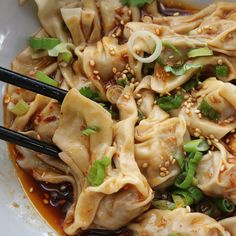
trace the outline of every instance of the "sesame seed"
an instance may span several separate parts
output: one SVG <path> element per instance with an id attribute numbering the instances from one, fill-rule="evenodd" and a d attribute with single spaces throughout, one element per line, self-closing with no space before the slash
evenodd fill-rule
<path id="1" fill-rule="evenodd" d="M 200 28 L 198 28 L 197 32 L 200 33 L 202 32 L 202 29 Z"/>
<path id="2" fill-rule="evenodd" d="M 140 105 L 142 103 L 143 99 L 141 97 L 138 101 L 137 99 L 137 104 Z"/>
<path id="3" fill-rule="evenodd" d="M 224 64 L 223 63 L 222 59 L 220 59 L 216 62 L 220 65 Z"/>
<path id="4" fill-rule="evenodd" d="M 155 31 L 156 35 L 158 35 L 159 37 L 160 33 L 160 29 L 157 28 Z"/>
<path id="5" fill-rule="evenodd" d="M 196 109 L 198 110 L 195 110 L 195 113 L 198 114 L 200 113 L 200 110 Z"/>
<path id="6" fill-rule="evenodd" d="M 220 141 L 216 138 L 214 138 L 214 142 L 218 143 Z"/>
<path id="7" fill-rule="evenodd" d="M 30 193 L 33 193 L 34 189 L 32 186 L 29 190 Z"/>
<path id="8" fill-rule="evenodd" d="M 148 166 L 148 163 L 143 163 L 142 167 L 145 168 L 149 167 Z"/>
<path id="9" fill-rule="evenodd" d="M 124 74 L 122 74 L 122 78 L 125 79 L 128 77 Z"/>
<path id="10" fill-rule="evenodd" d="M 212 143 L 210 139 L 208 139 L 207 142 L 209 145 L 212 145 Z"/>
<path id="11" fill-rule="evenodd" d="M 129 8 L 128 13 L 128 15 L 131 16 L 132 14 L 132 12 Z"/>
<path id="12" fill-rule="evenodd" d="M 201 136 L 200 135 L 199 133 L 195 132 L 194 131 L 194 136 L 197 137 Z"/>
<path id="13" fill-rule="evenodd" d="M 168 170 L 164 167 L 162 167 L 161 166 L 160 171 L 166 171 Z"/>
<path id="14" fill-rule="evenodd" d="M 211 157 L 213 155 L 212 151 L 209 150 L 208 152 Z"/>
<path id="15" fill-rule="evenodd" d="M 114 56 L 116 54 L 115 51 L 110 51 L 110 55 Z"/>
<path id="16" fill-rule="evenodd" d="M 137 82 L 133 85 L 135 85 L 136 88 L 139 84 L 139 82 Z M 131 79 L 131 81 L 132 81 L 132 80 Z"/>
<path id="17" fill-rule="evenodd" d="M 216 137 L 212 134 L 209 135 L 210 139 L 214 139 Z"/>
<path id="18" fill-rule="evenodd" d="M 113 66 L 112 70 L 115 75 L 117 73 L 117 69 L 114 67 Z"/>
<path id="19" fill-rule="evenodd" d="M 95 70 L 94 69 L 93 74 L 98 75 L 99 73 L 99 71 Z"/>
<path id="20" fill-rule="evenodd" d="M 98 75 L 96 76 L 97 80 L 101 80 L 101 77 Z"/>
<path id="21" fill-rule="evenodd" d="M 190 206 L 187 206 L 186 209 L 188 212 L 191 212 L 191 210 Z"/>
<path id="22" fill-rule="evenodd" d="M 122 19 L 120 22 L 121 25 L 124 25 L 124 21 Z"/>
<path id="23" fill-rule="evenodd" d="M 175 164 L 176 160 L 177 159 L 173 159 L 171 162 L 172 165 Z"/>
<path id="24" fill-rule="evenodd" d="M 181 14 L 178 12 L 176 12 L 172 15 L 175 16 L 179 16 Z"/>
<path id="25" fill-rule="evenodd" d="M 160 172 L 160 176 L 163 177 L 167 176 L 166 175 L 164 172 Z"/>
<path id="26" fill-rule="evenodd" d="M 165 172 L 166 176 L 169 175 L 170 172 L 167 170 Z"/>
<path id="27" fill-rule="evenodd" d="M 114 38 L 116 38 L 116 35 L 114 34 L 110 35 Z"/>
<path id="28" fill-rule="evenodd" d="M 195 131 L 200 133 L 201 132 L 199 128 L 195 128 Z"/>
<path id="29" fill-rule="evenodd" d="M 94 60 L 90 60 L 89 64 L 90 62 L 90 66 L 94 67 L 95 65 L 95 61 Z"/>
<path id="30" fill-rule="evenodd" d="M 46 205 L 50 203 L 49 202 L 47 199 L 43 199 L 43 203 Z"/>
<path id="31" fill-rule="evenodd" d="M 124 97 L 124 98 L 129 99 L 130 97 L 130 95 L 129 94 L 125 94 Z"/>
<path id="32" fill-rule="evenodd" d="M 235 129 L 234 129 L 229 132 L 234 133 L 235 133 Z"/>
<path id="33" fill-rule="evenodd" d="M 124 70 L 123 73 L 127 74 L 128 72 L 128 70 Z"/>
<path id="34" fill-rule="evenodd" d="M 164 165 L 165 167 L 169 167 L 170 163 L 170 161 L 166 161 Z"/>
<path id="35" fill-rule="evenodd" d="M 137 98 L 141 98 L 143 96 L 139 93 L 137 93 L 136 96 Z"/>
<path id="36" fill-rule="evenodd" d="M 188 99 L 189 97 L 189 95 L 187 93 L 184 97 L 184 99 Z"/>
<path id="37" fill-rule="evenodd" d="M 222 173 L 225 169 L 225 165 L 222 165 L 220 169 L 220 170 Z"/>
<path id="38" fill-rule="evenodd" d="M 226 140 L 227 145 L 230 141 L 230 139 L 228 137 Z"/>
<path id="39" fill-rule="evenodd" d="M 198 115 L 199 120 L 200 119 L 202 118 L 202 114 L 200 112 Z"/>

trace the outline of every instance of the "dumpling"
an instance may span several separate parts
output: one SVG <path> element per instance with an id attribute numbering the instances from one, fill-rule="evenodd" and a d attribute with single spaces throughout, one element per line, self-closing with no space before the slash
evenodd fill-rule
<path id="1" fill-rule="evenodd" d="M 175 178 L 179 172 L 179 168 L 177 164 L 174 159 L 175 153 L 183 153 L 182 146 L 188 136 L 187 137 L 187 132 L 185 120 L 181 117 L 170 118 L 159 108 L 155 106 L 147 119 L 142 120 L 135 130 L 135 138 L 136 142 L 135 147 L 135 154 L 136 160 L 140 168 L 147 179 L 151 187 L 166 187 L 172 184 Z M 164 113 L 161 117 L 161 113 Z"/>
<path id="2" fill-rule="evenodd" d="M 129 225 L 128 229 L 130 229 L 134 232 L 134 236 L 141 236 L 143 235 L 148 236 L 152 236 L 156 235 L 161 236 L 166 236 L 172 233 L 178 233 L 186 235 L 197 236 L 201 235 L 208 236 L 229 236 L 229 232 L 224 229 L 217 221 L 210 217 L 204 214 L 200 213 L 190 213 L 187 209 L 183 208 L 179 208 L 172 211 L 166 210 L 151 210 L 137 219 L 137 221 Z"/>
<path id="3" fill-rule="evenodd" d="M 218 143 L 219 144 L 215 144 L 218 150 L 209 152 L 203 158 L 200 162 L 197 168 L 196 175 L 197 180 L 198 178 L 198 186 L 206 195 L 215 196 L 223 196 L 229 199 L 236 204 L 236 164 L 235 157 L 228 152 L 222 144 Z"/>
<path id="4" fill-rule="evenodd" d="M 225 136 L 225 135 L 236 127 L 236 123 L 235 118 L 236 114 L 235 112 L 236 106 L 235 102 L 236 100 L 235 96 L 236 92 L 236 88 L 233 84 L 229 83 L 225 83 L 214 78 L 209 78 L 202 83 L 200 90 L 196 92 L 194 96 L 197 100 L 190 110 L 190 113 L 186 114 L 186 108 L 182 108 L 182 112 L 180 113 L 184 115 L 188 127 L 191 133 L 194 134 L 196 128 L 200 129 L 200 134 L 206 137 L 212 135 L 216 138 L 220 139 Z M 220 120 L 216 121 L 211 120 L 203 116 L 198 116 L 199 106 L 202 101 L 204 97 L 205 101 L 220 114 Z M 231 120 L 230 122 L 226 121 L 230 118 Z"/>
<path id="5" fill-rule="evenodd" d="M 64 229 L 67 234 L 73 235 L 81 229 L 86 229 L 91 226 L 98 227 L 103 227 L 109 229 L 117 229 L 127 224 L 134 218 L 147 209 L 153 197 L 152 191 L 145 178 L 141 173 L 134 159 L 134 136 L 133 138 L 134 127 L 137 120 L 137 108 L 132 93 L 132 88 L 126 87 L 123 92 L 117 103 L 120 113 L 121 121 L 113 125 L 110 114 L 100 105 L 84 97 L 75 89 L 70 90 L 62 105 L 62 114 L 59 126 L 52 140 L 64 151 L 59 155 L 75 172 L 76 168 L 81 171 L 82 175 L 77 177 L 77 181 L 81 183 L 82 189 L 81 193 L 75 198 L 75 208 L 72 215 L 73 217 L 64 222 Z M 112 158 L 114 165 L 107 168 L 105 181 L 98 186 L 88 186 L 85 180 L 87 175 L 89 166 L 96 160 L 100 159 L 105 155 Z M 85 138 L 81 133 L 82 129 L 88 125 L 96 125 L 100 127 L 100 132 Z M 113 221 L 109 220 L 112 214 Z M 112 144 L 112 137 L 114 137 L 113 145 Z"/>

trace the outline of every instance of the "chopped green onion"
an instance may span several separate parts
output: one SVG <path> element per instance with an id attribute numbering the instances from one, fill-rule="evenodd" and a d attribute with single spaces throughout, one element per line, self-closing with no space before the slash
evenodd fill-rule
<path id="1" fill-rule="evenodd" d="M 220 117 L 220 113 L 217 111 L 209 104 L 208 103 L 205 99 L 203 99 L 199 107 L 200 112 L 205 116 L 211 120 L 217 121 L 217 119 L 218 121 Z"/>
<path id="2" fill-rule="evenodd" d="M 94 101 L 98 102 L 102 101 L 101 100 L 99 93 L 94 91 L 89 87 L 83 87 L 79 90 L 82 95 Z"/>
<path id="3" fill-rule="evenodd" d="M 29 110 L 30 107 L 29 106 L 24 100 L 20 100 L 15 106 L 13 103 L 9 103 L 7 108 L 8 110 L 9 111 L 15 115 L 18 116 L 22 116 L 26 114 Z"/>
<path id="4" fill-rule="evenodd" d="M 133 77 L 134 76 L 130 73 L 129 73 L 127 74 L 126 75 L 126 76 L 129 82 L 130 81 L 131 81 Z"/>
<path id="5" fill-rule="evenodd" d="M 181 207 L 189 206 L 192 205 L 194 201 L 191 195 L 188 191 L 181 190 L 177 190 L 173 192 L 172 197 L 175 202 L 176 200 L 176 196 L 180 196 L 183 200 L 183 203 L 181 204 L 185 204 Z"/>
<path id="6" fill-rule="evenodd" d="M 163 59 L 162 59 L 160 55 L 157 59 L 157 63 L 161 66 L 165 66 Z"/>
<path id="7" fill-rule="evenodd" d="M 221 211 L 224 212 L 230 213 L 234 211 L 235 210 L 235 206 L 232 201 L 228 200 L 230 199 L 223 198 L 219 198 L 215 200 L 216 207 Z"/>
<path id="8" fill-rule="evenodd" d="M 193 180 L 196 170 L 198 164 L 202 158 L 203 154 L 202 153 L 197 151 L 195 153 L 193 158 L 189 160 L 188 165 L 188 167 L 187 172 L 184 172 L 182 173 L 178 176 L 177 177 L 175 182 L 175 186 L 181 189 L 188 189 L 192 184 Z"/>
<path id="9" fill-rule="evenodd" d="M 228 77 L 229 73 L 229 69 L 228 66 L 224 65 L 217 65 L 215 69 L 216 71 L 215 70 L 216 76 L 217 77 L 219 78 L 224 77 Z"/>
<path id="10" fill-rule="evenodd" d="M 188 92 L 197 87 L 199 83 L 199 82 L 198 78 L 194 76 L 195 77 L 193 77 L 185 83 L 182 85 L 184 86 L 182 86 L 185 91 Z"/>
<path id="11" fill-rule="evenodd" d="M 180 195 L 176 194 L 177 195 L 173 194 L 172 197 L 173 200 L 176 207 L 177 208 L 181 208 L 186 206 L 186 204 L 184 200 Z"/>
<path id="12" fill-rule="evenodd" d="M 37 80 L 38 80 L 46 84 L 56 87 L 58 86 L 58 82 L 54 80 L 41 71 L 37 71 L 36 76 Z"/>
<path id="13" fill-rule="evenodd" d="M 181 170 L 185 169 L 184 168 L 184 158 L 182 154 L 178 153 L 176 153 L 175 157 L 174 155 L 174 160 L 175 158 Z"/>
<path id="14" fill-rule="evenodd" d="M 181 105 L 183 101 L 183 96 L 181 96 L 181 95 L 177 93 L 174 95 L 159 97 L 157 100 L 157 102 L 160 108 L 166 111 L 169 111 L 174 109 L 178 109 Z"/>
<path id="15" fill-rule="evenodd" d="M 42 38 L 30 37 L 29 40 L 29 44 L 32 49 L 37 50 L 49 50 L 53 48 L 59 44 L 60 44 L 60 40 L 56 38 Z"/>
<path id="16" fill-rule="evenodd" d="M 73 60 L 73 55 L 71 51 L 69 50 L 74 50 L 75 48 L 75 46 L 73 44 L 69 43 L 61 43 L 55 46 L 55 47 L 48 51 L 49 56 L 54 57 L 58 57 L 58 59 L 67 63 L 71 62 L 72 58 Z"/>
<path id="17" fill-rule="evenodd" d="M 180 67 L 176 67 L 168 66 L 168 65 L 164 67 L 164 69 L 166 72 L 170 72 L 175 75 L 177 76 L 181 76 L 185 74 L 188 70 L 193 69 L 202 68 L 202 65 L 200 64 L 193 64 L 187 63 L 189 64 L 184 64 L 184 65 Z"/>
<path id="18" fill-rule="evenodd" d="M 208 143 L 204 140 L 200 139 L 198 139 L 190 141 L 185 144 L 184 145 L 184 149 L 185 151 L 190 153 L 193 152 L 193 153 L 198 151 L 203 152 L 208 151 L 210 147 L 209 147 Z"/>
<path id="19" fill-rule="evenodd" d="M 143 7 L 145 4 L 149 4 L 153 2 L 153 0 L 120 0 L 120 2 L 124 5 L 132 6 Z"/>
<path id="20" fill-rule="evenodd" d="M 64 53 L 60 53 L 58 56 L 59 61 L 64 61 L 62 62 L 70 63 L 72 61 L 73 57 L 72 53 L 70 52 L 62 52 Z"/>
<path id="21" fill-rule="evenodd" d="M 193 186 L 191 186 L 188 190 L 188 191 L 191 195 L 194 201 L 194 204 L 196 204 L 200 202 L 203 198 L 203 194 L 201 190 L 197 187 Z"/>
<path id="22" fill-rule="evenodd" d="M 213 55 L 213 51 L 207 47 L 202 47 L 204 48 L 191 49 L 188 53 L 188 58 L 192 58 L 206 56 L 211 56 Z"/>
<path id="23" fill-rule="evenodd" d="M 106 156 L 101 160 L 96 160 L 92 165 L 89 171 L 88 176 L 88 181 L 91 186 L 97 186 L 101 185 L 104 181 L 105 177 L 105 168 L 111 164 L 111 160 L 107 157 Z"/>
<path id="24" fill-rule="evenodd" d="M 119 79 L 117 80 L 116 81 L 117 85 L 119 85 L 123 87 L 124 87 L 130 83 L 125 79 Z"/>
<path id="25" fill-rule="evenodd" d="M 99 132 L 100 131 L 100 127 L 96 126 L 90 126 L 86 127 L 82 132 L 82 134 L 86 136 L 90 136 L 91 135 Z"/>
<path id="26" fill-rule="evenodd" d="M 176 207 L 174 203 L 166 200 L 155 200 L 151 202 L 153 203 L 152 204 L 155 208 L 163 210 L 174 210 Z"/>

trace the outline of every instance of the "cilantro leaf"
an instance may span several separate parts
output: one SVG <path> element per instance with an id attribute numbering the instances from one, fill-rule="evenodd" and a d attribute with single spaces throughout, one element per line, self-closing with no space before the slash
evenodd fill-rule
<path id="1" fill-rule="evenodd" d="M 96 102 L 100 102 L 101 100 L 100 96 L 98 92 L 94 91 L 89 87 L 83 87 L 79 90 L 82 95 Z"/>
<path id="2" fill-rule="evenodd" d="M 153 2 L 153 0 L 120 0 L 120 2 L 124 5 L 132 6 L 143 7 L 145 4 L 149 4 Z"/>

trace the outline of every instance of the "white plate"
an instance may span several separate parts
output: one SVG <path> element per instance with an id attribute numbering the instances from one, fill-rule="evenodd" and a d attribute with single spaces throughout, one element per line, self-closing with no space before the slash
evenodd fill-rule
<path id="1" fill-rule="evenodd" d="M 6 146 L 4 142 L 0 142 L 0 235 L 14 236 L 18 235 L 19 236 L 51 236 L 55 235 L 52 231 L 39 216 L 24 196 L 25 196 L 20 186 L 11 163 L 8 157 Z M 36 12 L 32 3 L 23 7 L 19 7 L 16 0 L 0 0 L 0 66 L 10 67 L 10 62 L 15 56 L 19 52 L 26 46 L 27 38 L 30 35 L 38 29 L 38 25 L 36 17 Z M 193 0 L 188 0 L 188 4 L 199 2 L 198 5 L 204 4 L 205 5 L 209 4 L 212 1 L 208 0 L 199 1 Z M 0 100 L 1 104 L 4 91 L 4 85 L 0 83 Z M 3 124 L 3 115 L 2 108 L 0 108 L 0 124 Z M 186 0 L 178 0 L 177 3 L 186 2 Z"/>

